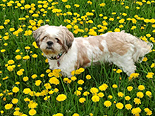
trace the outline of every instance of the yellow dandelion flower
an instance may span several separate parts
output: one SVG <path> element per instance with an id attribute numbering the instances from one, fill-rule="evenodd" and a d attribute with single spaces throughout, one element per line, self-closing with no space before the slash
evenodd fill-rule
<path id="1" fill-rule="evenodd" d="M 12 101 L 13 104 L 17 104 L 18 103 L 18 99 L 17 98 L 13 98 Z"/>
<path id="2" fill-rule="evenodd" d="M 55 92 L 57 93 L 59 90 L 60 89 L 55 88 L 54 91 Z"/>
<path id="3" fill-rule="evenodd" d="M 20 60 L 22 58 L 21 55 L 16 55 L 15 58 L 16 60 Z"/>
<path id="4" fill-rule="evenodd" d="M 52 84 L 58 85 L 59 84 L 59 80 L 55 77 L 53 77 L 49 79 L 49 82 Z"/>
<path id="5" fill-rule="evenodd" d="M 152 93 L 150 91 L 146 91 L 146 95 L 150 97 L 151 98 L 152 97 Z"/>
<path id="6" fill-rule="evenodd" d="M 71 79 L 73 81 L 77 80 L 78 79 L 74 76 L 72 76 Z"/>
<path id="7" fill-rule="evenodd" d="M 46 89 L 47 90 L 52 88 L 50 84 L 51 83 L 45 83 L 44 85 Z"/>
<path id="8" fill-rule="evenodd" d="M 105 101 L 104 104 L 104 106 L 109 107 L 112 105 L 111 101 Z"/>
<path id="9" fill-rule="evenodd" d="M 9 71 L 14 71 L 12 70 L 16 67 L 12 66 L 8 66 L 7 69 Z"/>
<path id="10" fill-rule="evenodd" d="M 139 85 L 138 88 L 140 90 L 144 90 L 145 88 L 145 86 L 143 85 Z"/>
<path id="11" fill-rule="evenodd" d="M 53 115 L 51 116 L 63 116 L 63 114 L 62 113 L 58 113 Z"/>
<path id="12" fill-rule="evenodd" d="M 119 23 L 124 23 L 125 19 L 121 19 L 120 18 Z"/>
<path id="13" fill-rule="evenodd" d="M 28 4 L 27 4 L 24 6 L 26 10 L 30 8 L 31 6 Z"/>
<path id="14" fill-rule="evenodd" d="M 118 96 L 121 97 L 125 96 L 124 95 L 122 92 L 118 92 Z"/>
<path id="15" fill-rule="evenodd" d="M 52 94 L 55 92 L 52 90 L 51 90 L 47 93 Z"/>
<path id="16" fill-rule="evenodd" d="M 6 110 L 8 110 L 12 108 L 13 106 L 13 104 L 7 104 L 4 106 Z"/>
<path id="17" fill-rule="evenodd" d="M 39 56 L 37 54 L 33 54 L 32 56 L 33 58 L 37 58 Z"/>
<path id="18" fill-rule="evenodd" d="M 152 115 L 152 111 L 148 108 L 145 108 L 144 110 L 147 114 L 145 115 Z"/>
<path id="19" fill-rule="evenodd" d="M 37 14 L 33 14 L 32 17 L 39 17 L 39 15 Z"/>
<path id="20" fill-rule="evenodd" d="M 5 49 L 1 49 L 1 51 L 3 54 L 6 50 Z"/>
<path id="21" fill-rule="evenodd" d="M 69 0 L 62 0 L 62 2 L 67 2 Z"/>
<path id="22" fill-rule="evenodd" d="M 25 49 L 28 50 L 31 48 L 28 46 L 26 46 Z"/>
<path id="23" fill-rule="evenodd" d="M 86 79 L 89 80 L 91 79 L 91 75 L 86 75 Z"/>
<path id="24" fill-rule="evenodd" d="M 84 72 L 85 69 L 84 68 L 80 68 L 76 70 L 75 73 L 76 74 L 82 74 L 80 73 Z"/>
<path id="25" fill-rule="evenodd" d="M 112 95 L 108 95 L 108 98 L 111 99 L 114 97 Z"/>
<path id="26" fill-rule="evenodd" d="M 80 81 L 79 79 L 77 83 L 81 85 L 85 82 L 84 81 L 80 79 Z"/>
<path id="27" fill-rule="evenodd" d="M 140 113 L 141 111 L 141 110 L 138 106 L 137 108 L 133 108 L 131 111 L 133 115 L 136 115 Z"/>
<path id="28" fill-rule="evenodd" d="M 10 77 L 7 76 L 3 78 L 2 79 L 2 80 L 6 80 Z"/>
<path id="29" fill-rule="evenodd" d="M 151 78 L 153 78 L 154 73 L 152 72 L 147 72 L 149 73 L 145 76 L 150 79 Z"/>
<path id="30" fill-rule="evenodd" d="M 29 102 L 31 100 L 29 98 L 25 98 L 24 100 L 25 102 Z"/>
<path id="31" fill-rule="evenodd" d="M 93 94 L 97 94 L 99 90 L 97 88 L 93 87 L 90 89 L 90 92 Z"/>
<path id="32" fill-rule="evenodd" d="M 48 96 L 44 97 L 44 99 L 45 101 L 51 98 L 49 97 L 51 96 Z"/>
<path id="33" fill-rule="evenodd" d="M 89 95 L 90 93 L 87 91 L 86 91 L 82 94 L 85 96 Z"/>
<path id="34" fill-rule="evenodd" d="M 66 5 L 64 6 L 68 9 L 72 7 L 70 5 Z"/>
<path id="35" fill-rule="evenodd" d="M 19 89 L 18 87 L 13 87 L 12 92 L 16 93 L 20 90 Z"/>
<path id="36" fill-rule="evenodd" d="M 142 98 L 143 98 L 144 94 L 141 92 L 137 92 L 137 97 Z"/>
<path id="37" fill-rule="evenodd" d="M 148 111 L 146 115 L 152 115 L 152 111 L 150 111 L 152 110 Z"/>
<path id="38" fill-rule="evenodd" d="M 46 74 L 41 74 L 40 77 L 44 77 L 45 75 Z"/>
<path id="39" fill-rule="evenodd" d="M 146 62 L 148 60 L 147 57 L 144 57 L 142 61 Z"/>
<path id="40" fill-rule="evenodd" d="M 29 112 L 29 116 L 30 115 L 32 116 L 36 114 L 36 110 L 35 109 L 31 109 Z"/>
<path id="41" fill-rule="evenodd" d="M 105 91 L 108 87 L 108 85 L 106 84 L 101 84 L 103 85 L 99 86 L 99 88 L 101 91 Z"/>
<path id="42" fill-rule="evenodd" d="M 29 94 L 31 91 L 31 89 L 29 88 L 25 88 L 23 91 L 24 94 Z"/>
<path id="43" fill-rule="evenodd" d="M 135 104 L 139 104 L 137 105 L 141 104 L 141 100 L 138 98 L 134 98 L 134 100 Z"/>
<path id="44" fill-rule="evenodd" d="M 129 101 L 131 99 L 130 96 L 126 96 L 125 99 L 125 100 Z"/>
<path id="45" fill-rule="evenodd" d="M 102 7 L 106 6 L 105 5 L 105 3 L 98 4 Z"/>
<path id="46" fill-rule="evenodd" d="M 77 113 L 75 113 L 71 116 L 81 116 Z"/>
<path id="47" fill-rule="evenodd" d="M 29 78 L 27 77 L 23 77 L 23 81 L 26 81 L 24 82 L 28 81 Z"/>
<path id="48" fill-rule="evenodd" d="M 14 61 L 13 60 L 9 60 L 8 63 L 9 64 L 14 64 Z"/>
<path id="49" fill-rule="evenodd" d="M 114 21 L 114 18 L 109 18 L 109 21 Z"/>
<path id="50" fill-rule="evenodd" d="M 18 110 L 14 112 L 13 115 L 18 116 L 20 115 L 20 112 Z"/>
<path id="51" fill-rule="evenodd" d="M 115 84 L 112 85 L 113 88 L 117 88 L 118 86 Z"/>
<path id="52" fill-rule="evenodd" d="M 91 5 L 93 3 L 91 1 L 87 1 L 87 3 Z"/>
<path id="53" fill-rule="evenodd" d="M 79 101 L 81 103 L 83 103 L 87 100 L 84 98 L 80 98 Z"/>
<path id="54" fill-rule="evenodd" d="M 125 6 L 125 9 L 129 9 L 129 6 Z"/>
<path id="55" fill-rule="evenodd" d="M 30 56 L 26 55 L 28 56 L 24 56 L 23 59 L 26 60 L 30 59 Z"/>
<path id="56" fill-rule="evenodd" d="M 56 99 L 58 101 L 63 101 L 67 99 L 67 96 L 63 94 L 59 94 Z"/>
<path id="57" fill-rule="evenodd" d="M 23 71 L 17 71 L 17 75 L 21 76 L 22 74 L 23 76 Z"/>
<path id="58" fill-rule="evenodd" d="M 102 92 L 101 92 L 100 92 L 97 94 L 100 98 L 105 96 L 104 95 Z"/>
<path id="59" fill-rule="evenodd" d="M 93 102 L 99 102 L 100 99 L 99 96 L 95 95 L 91 98 Z"/>
<path id="60" fill-rule="evenodd" d="M 131 29 L 132 30 L 136 29 L 136 26 L 132 26 Z"/>
<path id="61" fill-rule="evenodd" d="M 79 7 L 81 5 L 77 4 L 74 4 L 75 7 Z"/>
<path id="62" fill-rule="evenodd" d="M 7 36 L 4 36 L 3 38 L 4 40 L 8 40 L 9 38 L 8 34 Z"/>
<path id="63" fill-rule="evenodd" d="M 120 32 L 120 29 L 119 28 L 115 28 L 114 32 Z"/>
<path id="64" fill-rule="evenodd" d="M 132 91 L 133 89 L 133 87 L 132 86 L 128 86 L 127 89 L 128 91 Z"/>
<path id="65" fill-rule="evenodd" d="M 73 93 L 76 94 L 77 96 L 81 95 L 81 92 L 79 90 L 77 90 Z"/>
<path id="66" fill-rule="evenodd" d="M 33 42 L 32 45 L 36 48 L 38 48 L 37 44 L 35 43 L 37 42 Z"/>
<path id="67" fill-rule="evenodd" d="M 35 74 L 34 73 L 31 77 L 33 78 L 31 79 L 34 79 L 38 76 Z"/>
<path id="68" fill-rule="evenodd" d="M 116 104 L 116 107 L 119 109 L 123 109 L 124 105 L 123 104 L 119 102 L 119 103 Z"/>
<path id="69" fill-rule="evenodd" d="M 4 26 L 0 26 L 0 29 L 4 29 Z"/>
<path id="70" fill-rule="evenodd" d="M 69 29 L 73 28 L 72 27 L 72 25 L 67 25 L 66 27 Z"/>
<path id="71" fill-rule="evenodd" d="M 42 81 L 40 80 L 36 80 L 35 83 L 36 86 L 39 86 L 40 85 Z"/>
<path id="72" fill-rule="evenodd" d="M 28 105 L 29 108 L 37 108 L 38 104 L 39 103 L 33 102 L 35 101 L 31 100 Z"/>
<path id="73" fill-rule="evenodd" d="M 130 104 L 126 104 L 125 107 L 127 110 L 131 110 L 132 109 L 132 105 Z"/>

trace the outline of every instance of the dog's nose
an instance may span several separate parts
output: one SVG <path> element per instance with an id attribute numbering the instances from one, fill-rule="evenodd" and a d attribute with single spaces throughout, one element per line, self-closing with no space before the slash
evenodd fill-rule
<path id="1" fill-rule="evenodd" d="M 47 43 L 49 46 L 53 45 L 53 42 L 52 41 L 48 41 Z"/>

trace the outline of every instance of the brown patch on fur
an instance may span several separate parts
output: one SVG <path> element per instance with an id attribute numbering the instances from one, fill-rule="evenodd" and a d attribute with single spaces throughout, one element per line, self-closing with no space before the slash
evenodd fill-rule
<path id="1" fill-rule="evenodd" d="M 109 52 L 114 52 L 122 56 L 127 53 L 127 52 L 129 48 L 129 47 L 128 43 L 124 41 L 124 42 L 117 39 L 117 37 L 116 33 L 110 33 L 105 37 L 104 37 L 107 43 L 107 45 Z"/>
<path id="2" fill-rule="evenodd" d="M 78 42 L 77 47 L 78 51 L 78 55 L 77 58 L 78 56 L 77 60 L 78 58 L 76 68 L 82 67 L 86 67 L 88 64 L 88 63 L 92 62 L 88 59 L 87 50 L 87 49 L 82 42 L 83 41 L 77 40 L 77 44 Z"/>
<path id="3" fill-rule="evenodd" d="M 63 39 L 63 44 L 62 45 L 66 52 L 67 53 L 69 48 L 72 46 L 72 43 L 74 39 L 74 37 L 73 33 L 68 30 L 65 26 L 59 26 L 60 30 L 60 33 Z"/>
<path id="4" fill-rule="evenodd" d="M 104 47 L 102 46 L 101 42 L 103 39 L 103 37 L 99 35 L 100 36 L 90 36 L 86 38 L 86 41 L 87 39 L 91 46 L 92 45 L 94 47 L 100 47 L 98 48 L 102 51 L 104 51 Z"/>

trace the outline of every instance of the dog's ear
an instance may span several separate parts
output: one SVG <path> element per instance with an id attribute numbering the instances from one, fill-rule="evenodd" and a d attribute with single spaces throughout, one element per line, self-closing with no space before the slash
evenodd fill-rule
<path id="1" fill-rule="evenodd" d="M 72 32 L 71 32 L 64 26 L 60 25 L 60 27 L 61 31 L 64 36 L 63 35 L 64 39 L 63 42 L 63 46 L 66 51 L 67 53 L 68 51 L 68 50 L 72 45 L 73 39 L 74 41 L 74 36 Z"/>
<path id="2" fill-rule="evenodd" d="M 49 26 L 50 25 L 44 25 L 46 26 L 42 26 L 37 29 L 38 30 L 33 31 L 33 36 L 35 39 L 37 45 L 39 48 L 39 42 L 40 38 L 43 38 L 44 34 L 44 32 L 45 28 Z"/>

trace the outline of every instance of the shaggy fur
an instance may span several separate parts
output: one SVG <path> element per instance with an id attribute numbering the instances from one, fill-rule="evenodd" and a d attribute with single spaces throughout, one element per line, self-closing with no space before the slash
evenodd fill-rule
<path id="1" fill-rule="evenodd" d="M 93 63 L 95 64 L 101 62 L 111 62 L 123 69 L 124 72 L 129 76 L 136 71 L 136 67 L 134 64 L 138 61 L 140 57 L 144 57 L 145 54 L 149 53 L 152 47 L 152 44 L 148 43 L 147 43 L 132 35 L 123 31 L 119 32 L 111 32 L 101 35 L 95 36 L 91 36 L 84 38 L 82 37 L 74 38 L 74 36 L 66 27 L 62 26 L 54 26 L 44 25 L 46 26 L 42 26 L 35 31 L 33 32 L 33 36 L 35 39 L 37 44 L 44 54 L 48 59 L 50 67 L 50 69 L 61 69 L 63 75 L 66 76 L 71 77 L 71 71 L 78 69 L 76 68 L 84 67 L 84 68 L 89 66 Z"/>

